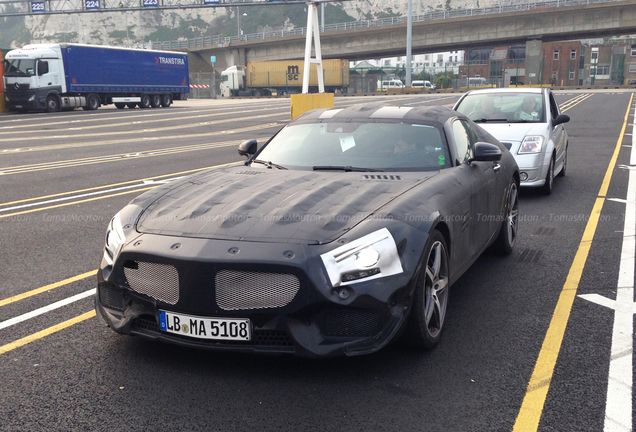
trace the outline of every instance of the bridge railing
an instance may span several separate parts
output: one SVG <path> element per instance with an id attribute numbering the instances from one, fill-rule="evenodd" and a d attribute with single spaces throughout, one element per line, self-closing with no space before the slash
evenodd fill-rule
<path id="1" fill-rule="evenodd" d="M 482 8 L 463 9 L 435 11 L 413 16 L 413 22 L 482 15 L 527 10 L 560 7 L 589 4 L 610 3 L 620 0 L 552 0 L 550 1 L 536 1 Z M 281 37 L 302 35 L 306 34 L 306 27 L 289 30 L 282 30 L 225 37 L 220 35 L 199 37 L 167 41 L 160 41 L 152 42 L 152 49 L 183 49 L 210 46 L 217 46 L 240 41 L 250 41 Z M 400 16 L 369 20 L 362 20 L 343 23 L 329 24 L 324 26 L 324 32 L 338 31 L 406 23 L 408 16 Z"/>

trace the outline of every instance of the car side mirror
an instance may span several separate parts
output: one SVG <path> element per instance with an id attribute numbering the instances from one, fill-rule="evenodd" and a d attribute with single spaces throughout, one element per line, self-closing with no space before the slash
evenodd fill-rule
<path id="1" fill-rule="evenodd" d="M 257 140 L 253 139 L 248 140 L 244 141 L 238 146 L 238 152 L 240 156 L 245 156 L 248 158 L 256 153 L 257 149 Z"/>
<path id="2" fill-rule="evenodd" d="M 553 121 L 553 126 L 556 126 L 560 124 L 566 123 L 570 121 L 570 117 L 569 116 L 564 114 L 559 114 Z"/>
<path id="3" fill-rule="evenodd" d="M 469 159 L 469 163 L 474 161 L 479 162 L 495 161 L 499 161 L 502 157 L 502 153 L 500 148 L 494 144 L 485 142 L 477 142 L 474 146 L 474 152 L 473 150 L 474 158 Z"/>

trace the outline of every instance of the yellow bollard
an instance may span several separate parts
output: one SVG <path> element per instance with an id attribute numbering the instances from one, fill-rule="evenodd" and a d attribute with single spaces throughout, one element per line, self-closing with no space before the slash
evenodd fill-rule
<path id="1" fill-rule="evenodd" d="M 320 108 L 334 108 L 334 93 L 318 93 L 316 94 L 291 94 L 291 121 L 308 111 Z"/>

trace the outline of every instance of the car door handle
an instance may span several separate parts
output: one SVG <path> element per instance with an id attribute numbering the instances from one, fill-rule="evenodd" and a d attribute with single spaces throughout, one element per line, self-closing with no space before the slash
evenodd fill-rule
<path id="1" fill-rule="evenodd" d="M 493 171 L 495 172 L 499 172 L 501 168 L 500 164 L 496 162 L 493 165 Z"/>

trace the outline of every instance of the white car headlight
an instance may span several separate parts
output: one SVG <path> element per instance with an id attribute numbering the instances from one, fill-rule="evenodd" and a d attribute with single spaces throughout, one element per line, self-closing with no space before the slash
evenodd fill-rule
<path id="1" fill-rule="evenodd" d="M 108 264 L 111 266 L 116 259 L 125 241 L 125 237 L 119 213 L 110 220 L 106 235 L 105 242 L 104 257 Z"/>
<path id="2" fill-rule="evenodd" d="M 521 144 L 517 154 L 524 154 L 539 153 L 541 152 L 544 138 L 541 136 L 526 136 Z"/>
<path id="3" fill-rule="evenodd" d="M 383 228 L 337 248 L 321 256 L 328 273 L 332 286 L 336 287 L 366 281 L 373 279 L 402 273 L 403 269 L 398 255 L 396 243 L 388 229 Z"/>

